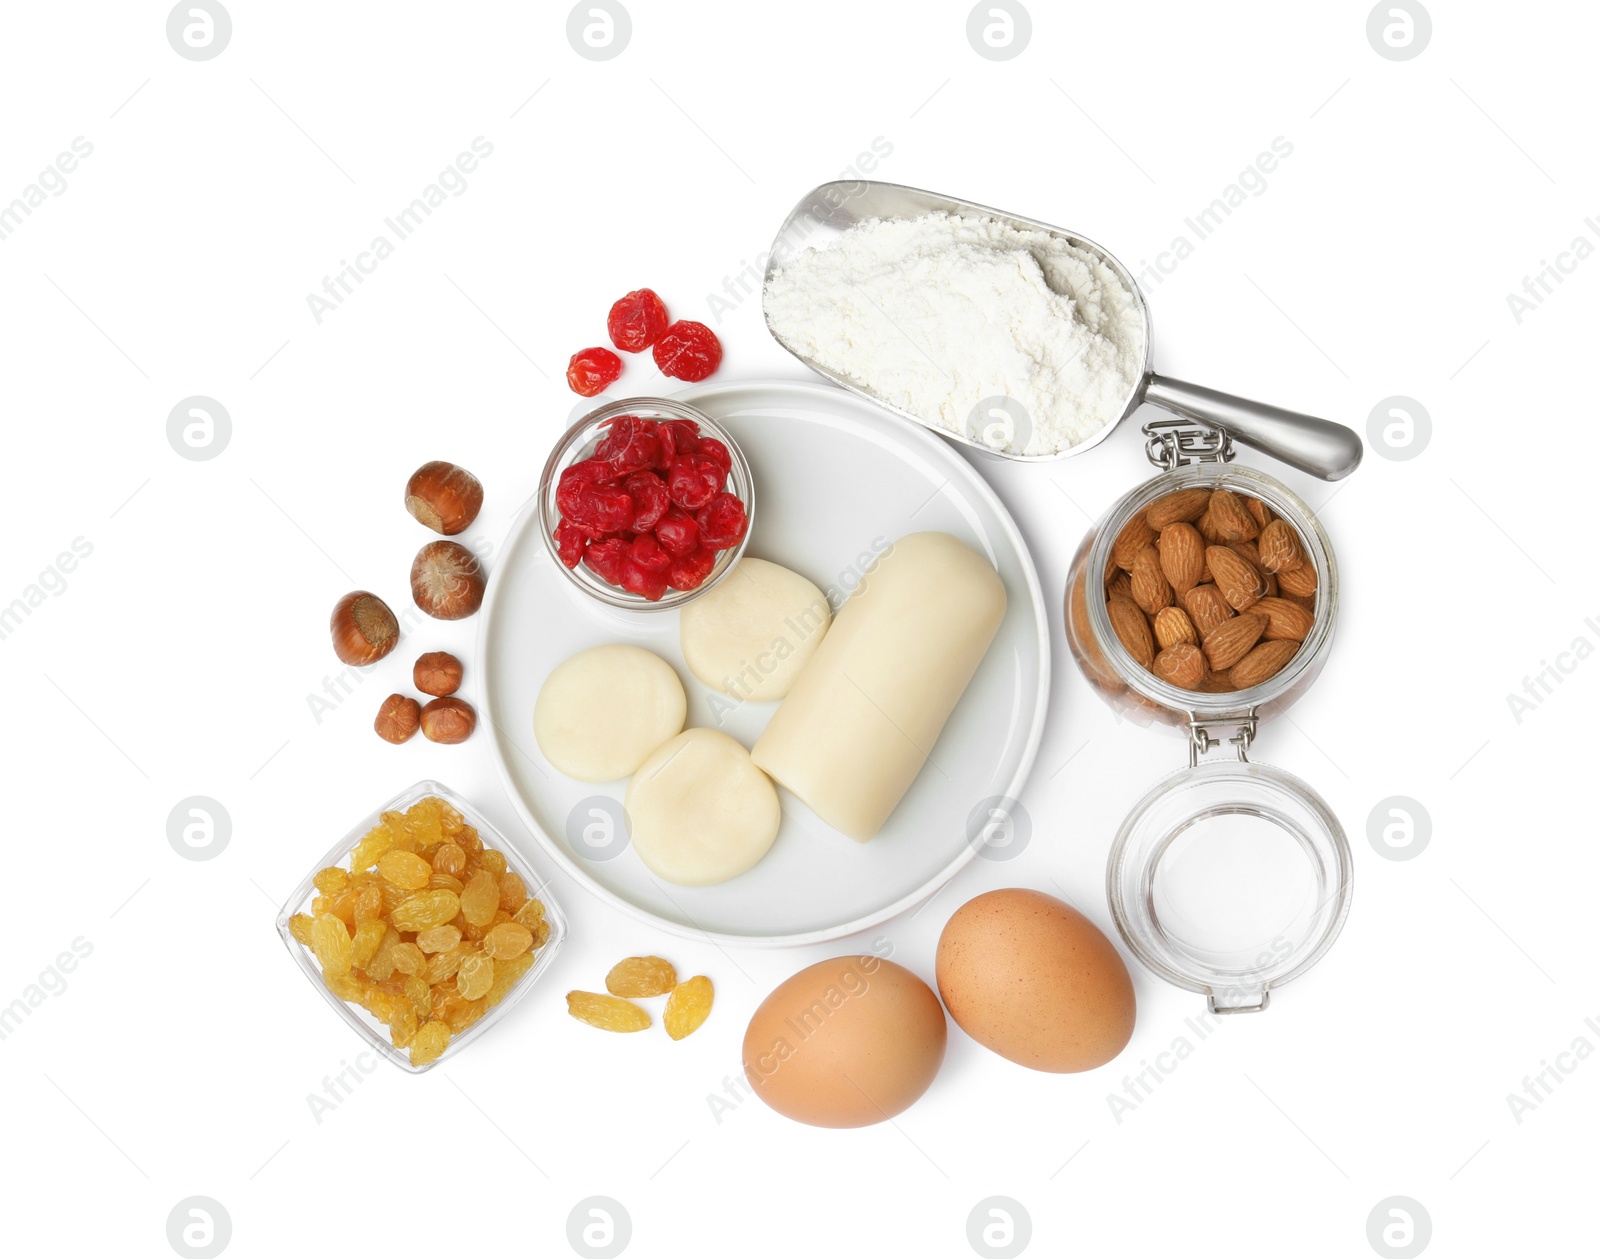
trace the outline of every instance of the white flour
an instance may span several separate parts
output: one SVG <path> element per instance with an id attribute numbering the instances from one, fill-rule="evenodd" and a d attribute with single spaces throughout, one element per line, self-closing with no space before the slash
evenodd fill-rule
<path id="1" fill-rule="evenodd" d="M 767 284 L 764 303 L 771 329 L 786 346 L 882 399 L 939 426 L 1012 454 L 1050 455 L 1082 442 L 1122 415 L 1142 373 L 1145 354 L 1144 317 L 1136 297 L 1103 260 L 1048 233 L 1016 230 L 988 218 L 935 214 L 912 220 L 868 220 L 845 232 L 829 246 L 804 250 Z M 980 401 L 1009 397 L 1013 422 L 992 406 L 975 416 Z"/>

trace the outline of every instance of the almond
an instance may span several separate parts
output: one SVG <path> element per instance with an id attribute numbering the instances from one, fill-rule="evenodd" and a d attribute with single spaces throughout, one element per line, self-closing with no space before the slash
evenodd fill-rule
<path id="1" fill-rule="evenodd" d="M 1300 568 L 1305 562 L 1305 555 L 1299 539 L 1292 526 L 1282 519 L 1273 519 L 1262 531 L 1259 541 L 1260 565 L 1273 574 Z"/>
<path id="2" fill-rule="evenodd" d="M 1224 540 L 1230 542 L 1240 542 L 1255 538 L 1259 533 L 1259 527 L 1241 497 L 1226 489 L 1219 489 L 1213 492 L 1207 510 L 1213 521 L 1215 528 Z"/>
<path id="3" fill-rule="evenodd" d="M 1179 643 L 1199 644 L 1201 638 L 1186 612 L 1174 605 L 1160 610 L 1153 619 L 1153 626 L 1156 642 L 1163 650 Z"/>
<path id="4" fill-rule="evenodd" d="M 1315 621 L 1312 613 L 1300 605 L 1283 598 L 1269 596 L 1260 600 L 1253 606 L 1252 611 L 1268 617 L 1268 625 L 1263 635 L 1263 639 L 1302 642 L 1310 632 Z M 1159 622 L 1157 628 L 1159 638 Z"/>
<path id="5" fill-rule="evenodd" d="M 1214 585 L 1202 584 L 1186 592 L 1183 599 L 1191 620 L 1202 638 L 1212 630 L 1233 616 L 1233 610 Z"/>
<path id="6" fill-rule="evenodd" d="M 1267 525 L 1275 518 L 1273 514 L 1262 500 L 1247 497 L 1244 501 L 1246 508 L 1260 529 L 1264 531 Z"/>
<path id="7" fill-rule="evenodd" d="M 1242 613 L 1267 593 L 1266 583 L 1261 573 L 1244 557 L 1225 546 L 1211 546 L 1206 549 L 1207 563 L 1216 580 L 1216 586 L 1231 607 Z"/>
<path id="8" fill-rule="evenodd" d="M 1280 591 L 1280 596 L 1288 601 L 1296 604 L 1314 613 L 1316 608 L 1316 598 L 1314 594 L 1308 595 L 1302 595 L 1292 594 L 1286 591 Z"/>
<path id="9" fill-rule="evenodd" d="M 1191 524 L 1179 522 L 1165 526 L 1160 533 L 1158 548 L 1162 572 L 1175 591 L 1180 595 L 1199 583 L 1206 566 L 1204 540 Z"/>
<path id="10" fill-rule="evenodd" d="M 1112 548 L 1112 559 L 1117 566 L 1127 571 L 1132 571 L 1134 559 L 1141 550 L 1156 540 L 1157 530 L 1147 523 L 1145 516 L 1141 514 L 1128 522 L 1117 536 Z"/>
<path id="11" fill-rule="evenodd" d="M 1298 652 L 1300 644 L 1292 641 L 1277 640 L 1260 643 L 1233 666 L 1229 673 L 1229 678 L 1235 688 L 1241 690 L 1258 685 L 1276 675 Z"/>
<path id="12" fill-rule="evenodd" d="M 1107 594 L 1126 598 L 1132 601 L 1132 588 L 1131 579 L 1128 573 L 1119 570 L 1107 586 Z"/>
<path id="13" fill-rule="evenodd" d="M 1207 661 L 1200 647 L 1188 642 L 1181 642 L 1168 647 L 1156 656 L 1153 665 L 1153 672 L 1159 677 L 1173 685 L 1185 689 L 1195 689 L 1207 675 Z"/>
<path id="14" fill-rule="evenodd" d="M 1153 501 L 1145 510 L 1144 517 L 1151 528 L 1157 532 L 1173 523 L 1194 523 L 1206 509 L 1211 496 L 1211 491 L 1198 487 L 1175 491 Z"/>
<path id="15" fill-rule="evenodd" d="M 1302 596 L 1312 596 L 1317 591 L 1317 577 L 1315 565 L 1304 562 L 1299 568 L 1280 571 L 1277 575 L 1281 592 L 1287 595 Z"/>
<path id="16" fill-rule="evenodd" d="M 1207 675 L 1195 689 L 1207 693 L 1230 693 L 1235 689 L 1227 674 L 1208 671 Z"/>
<path id="17" fill-rule="evenodd" d="M 1227 543 L 1228 548 L 1248 561 L 1264 580 L 1266 596 L 1274 596 L 1278 594 L 1278 584 L 1275 574 L 1267 571 L 1261 564 L 1257 543 L 1252 540 L 1238 543 Z"/>
<path id="18" fill-rule="evenodd" d="M 1162 608 L 1173 604 L 1174 592 L 1163 572 L 1159 554 L 1155 546 L 1147 545 L 1135 556 L 1131 573 L 1132 593 L 1133 601 L 1146 613 L 1152 616 Z"/>
<path id="19" fill-rule="evenodd" d="M 1113 630 L 1121 643 L 1139 664 L 1147 670 L 1154 663 L 1154 644 L 1149 623 L 1144 614 L 1130 599 L 1110 598 L 1106 604 Z"/>
<path id="20" fill-rule="evenodd" d="M 1223 544 L 1226 540 L 1217 526 L 1215 519 L 1208 510 L 1195 523 L 1197 530 L 1208 544 Z"/>
<path id="21" fill-rule="evenodd" d="M 1247 613 L 1230 619 L 1206 635 L 1203 640 L 1203 649 L 1211 669 L 1219 673 L 1230 669 L 1242 659 L 1260 639 L 1267 623 L 1267 617 Z"/>

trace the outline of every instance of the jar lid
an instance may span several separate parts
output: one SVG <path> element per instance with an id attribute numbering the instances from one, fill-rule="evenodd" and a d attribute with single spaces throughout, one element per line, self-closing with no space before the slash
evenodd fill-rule
<path id="1" fill-rule="evenodd" d="M 1343 830 L 1327 804 L 1308 784 L 1278 768 L 1240 760 L 1203 761 L 1160 780 L 1128 815 L 1112 847 L 1107 872 L 1108 897 L 1114 920 L 1128 946 L 1143 964 L 1177 986 L 1206 994 L 1213 1013 L 1242 1013 L 1266 1009 L 1270 992 L 1305 972 L 1328 950 L 1344 924 L 1351 896 L 1351 855 Z"/>

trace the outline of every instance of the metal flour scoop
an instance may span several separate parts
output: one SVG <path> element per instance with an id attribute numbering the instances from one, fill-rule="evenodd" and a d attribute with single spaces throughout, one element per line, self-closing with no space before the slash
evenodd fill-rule
<path id="1" fill-rule="evenodd" d="M 1364 450 L 1357 434 L 1345 426 L 1158 375 L 1152 369 L 1153 340 L 1148 303 L 1133 276 L 1121 262 L 1094 241 L 1060 228 L 998 211 L 985 206 L 895 184 L 871 181 L 840 181 L 820 185 L 801 199 L 778 232 L 765 268 L 763 305 L 772 332 L 771 316 L 765 309 L 765 283 L 803 248 L 824 246 L 844 231 L 869 219 L 912 219 L 935 213 L 989 218 L 1016 229 L 1050 234 L 1098 257 L 1118 275 L 1137 302 L 1144 320 L 1145 352 L 1143 371 L 1118 419 L 1076 445 L 1048 456 L 1010 454 L 888 403 L 779 340 L 807 366 L 845 388 L 943 436 L 992 455 L 1024 462 L 1050 462 L 1083 453 L 1105 439 L 1115 426 L 1146 402 L 1183 417 L 1182 421 L 1154 422 L 1145 426 L 1151 459 L 1170 467 L 1183 460 L 1226 458 L 1235 440 L 1314 476 L 1334 482 L 1357 468 Z"/>

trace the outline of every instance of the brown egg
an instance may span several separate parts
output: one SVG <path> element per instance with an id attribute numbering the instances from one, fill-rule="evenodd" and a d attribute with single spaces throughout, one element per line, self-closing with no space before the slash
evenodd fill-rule
<path id="1" fill-rule="evenodd" d="M 1012 1061 L 1043 1072 L 1078 1072 L 1101 1066 L 1121 1052 L 1131 1037 L 1135 1020 L 1135 998 L 1128 970 L 1114 946 L 1088 918 L 1058 899 L 1029 889 L 1006 889 L 987 892 L 964 904 L 945 925 L 936 954 L 937 985 L 953 1020 L 975 1040 Z"/>
<path id="2" fill-rule="evenodd" d="M 905 967 L 871 956 L 844 956 L 808 966 L 777 987 L 753 1014 L 742 1045 L 745 1074 L 758 1096 L 781 1115 L 814 1126 L 841 1128 L 871 1125 L 903 1112 L 927 1090 L 942 1063 L 948 1033 L 944 1012 L 931 988 Z"/>

